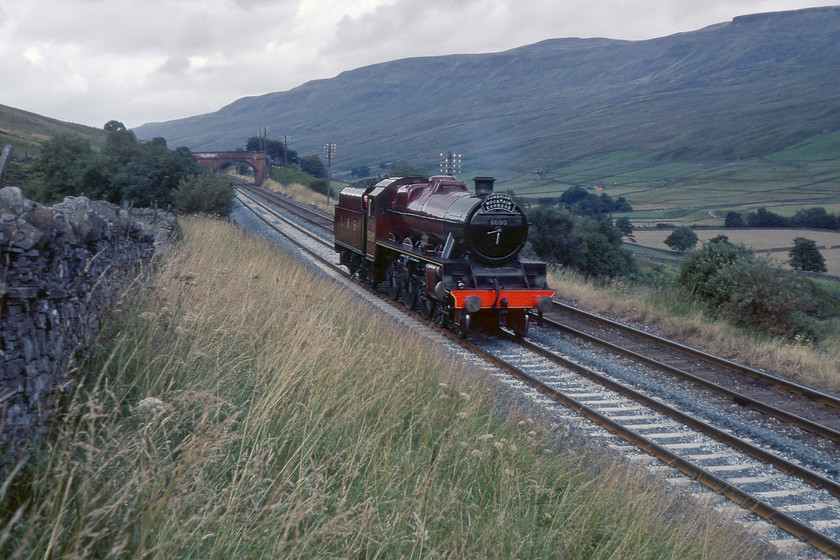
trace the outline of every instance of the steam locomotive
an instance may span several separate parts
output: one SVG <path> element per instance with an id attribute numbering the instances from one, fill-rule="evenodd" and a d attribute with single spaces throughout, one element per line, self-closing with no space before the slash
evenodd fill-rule
<path id="1" fill-rule="evenodd" d="M 334 216 L 335 250 L 351 274 L 376 286 L 383 286 L 391 297 L 443 327 L 453 327 L 463 337 L 477 327 L 506 326 L 518 336 L 528 335 L 530 309 L 546 310 L 554 293 L 546 283 L 546 264 L 517 257 L 527 240 L 528 224 L 526 216 L 509 195 L 493 191 L 495 178 L 475 177 L 475 193 L 470 192 L 465 183 L 452 176 L 440 175 L 427 179 L 416 177 L 389 178 L 373 184 L 359 183 L 347 186 L 340 193 Z"/>

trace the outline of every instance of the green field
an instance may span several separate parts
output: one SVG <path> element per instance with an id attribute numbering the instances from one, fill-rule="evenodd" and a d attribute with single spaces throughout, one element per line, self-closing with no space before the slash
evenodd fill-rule
<path id="1" fill-rule="evenodd" d="M 783 216 L 791 216 L 799 209 L 818 206 L 832 213 L 840 213 L 840 131 L 820 134 L 790 148 L 765 157 L 731 162 L 675 162 L 662 153 L 621 152 L 574 162 L 548 171 L 539 178 L 535 173 L 500 177 L 499 188 L 513 190 L 521 197 L 535 201 L 541 198 L 557 197 L 572 186 L 592 186 L 614 198 L 624 196 L 635 210 L 627 215 L 636 226 L 654 225 L 662 221 L 678 225 L 722 226 L 726 212 L 732 210 L 745 213 L 763 206 Z"/>
<path id="2" fill-rule="evenodd" d="M 826 260 L 828 274 L 840 277 L 840 232 L 824 230 L 782 229 L 700 229 L 695 232 L 702 244 L 719 235 L 726 235 L 731 242 L 742 244 L 758 253 L 770 257 L 785 267 L 789 257 L 788 252 L 793 245 L 793 240 L 800 236 L 813 240 Z M 666 229 L 650 229 L 633 232 L 636 246 L 662 250 L 667 248 L 663 240 L 673 231 Z"/>

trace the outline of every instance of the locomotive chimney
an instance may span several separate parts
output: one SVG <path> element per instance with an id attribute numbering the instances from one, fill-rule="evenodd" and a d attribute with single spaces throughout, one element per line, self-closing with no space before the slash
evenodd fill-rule
<path id="1" fill-rule="evenodd" d="M 489 194 L 493 193 L 495 178 L 491 177 L 474 177 L 475 189 L 475 195 L 479 197 L 484 197 Z"/>

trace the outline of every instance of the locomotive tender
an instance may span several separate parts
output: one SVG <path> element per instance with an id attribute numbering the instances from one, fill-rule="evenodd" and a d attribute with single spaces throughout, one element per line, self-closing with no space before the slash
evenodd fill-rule
<path id="1" fill-rule="evenodd" d="M 546 310 L 554 293 L 546 284 L 546 264 L 517 257 L 527 240 L 528 224 L 526 216 L 509 195 L 493 192 L 494 178 L 476 176 L 474 193 L 453 176 L 439 175 L 427 179 L 416 177 L 389 178 L 374 184 L 356 184 L 345 187 L 340 193 L 334 219 L 335 250 L 340 254 L 340 262 L 361 279 L 375 285 L 385 284 L 388 294 L 395 300 L 401 300 L 409 309 L 416 308 L 424 318 L 431 319 L 441 326 L 455 326 L 463 338 L 477 325 L 509 327 L 519 337 L 528 333 L 530 309 Z"/>

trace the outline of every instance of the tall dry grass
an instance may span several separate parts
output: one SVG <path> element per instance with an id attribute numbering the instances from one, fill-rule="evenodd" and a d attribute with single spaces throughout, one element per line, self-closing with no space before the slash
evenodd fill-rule
<path id="1" fill-rule="evenodd" d="M 310 205 L 330 214 L 334 214 L 334 207 L 337 202 L 336 197 L 331 197 L 330 203 L 327 204 L 326 197 L 326 193 L 318 193 L 303 184 L 297 183 L 292 183 L 285 185 L 273 179 L 267 177 L 261 186 L 269 190 L 283 194 L 299 202 Z M 252 180 L 252 178 L 244 176 L 239 177 L 248 180 Z"/>
<path id="2" fill-rule="evenodd" d="M 222 558 L 760 558 L 760 549 L 712 513 L 685 509 L 678 494 L 664 492 L 645 475 L 567 444 L 521 413 L 501 411 L 475 371 L 376 315 L 329 280 L 318 276 L 269 245 L 250 238 L 223 223 L 191 218 L 182 222 L 185 240 L 157 274 L 155 285 L 128 293 L 103 337 L 101 350 L 80 369 L 76 392 L 56 417 L 52 431 L 0 490 L 0 558 Z"/>
<path id="3" fill-rule="evenodd" d="M 718 321 L 703 312 L 704 306 L 683 293 L 677 293 L 636 285 L 629 285 L 618 281 L 605 285 L 591 281 L 577 274 L 555 270 L 551 275 L 549 283 L 563 299 L 573 301 L 583 308 L 596 313 L 614 316 L 628 321 L 655 325 L 661 335 L 758 368 L 764 368 L 795 380 L 835 392 L 840 391 L 840 339 L 832 335 L 817 346 L 762 339 L 736 328 L 724 321 Z"/>

